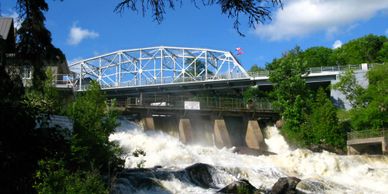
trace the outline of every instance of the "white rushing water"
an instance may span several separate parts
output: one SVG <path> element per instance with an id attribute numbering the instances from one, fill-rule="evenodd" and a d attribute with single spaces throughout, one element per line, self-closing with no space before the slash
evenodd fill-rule
<path id="1" fill-rule="evenodd" d="M 266 132 L 266 137 L 265 141 L 268 146 L 269 151 L 277 153 L 277 155 L 263 156 L 252 156 L 233 153 L 233 149 L 209 147 L 197 145 L 184 145 L 176 138 L 159 131 L 149 131 L 145 132 L 133 123 L 122 120 L 121 126 L 117 128 L 117 132 L 110 136 L 110 141 L 117 141 L 125 153 L 125 168 L 136 168 L 139 164 L 145 167 L 153 167 L 159 165 L 165 168 L 181 169 L 198 162 L 210 164 L 221 171 L 215 175 L 218 186 L 222 187 L 242 177 L 250 181 L 256 188 L 263 187 L 269 189 L 280 177 L 289 176 L 295 176 L 301 179 L 304 185 L 310 186 L 309 193 L 388 193 L 388 156 L 343 156 L 328 152 L 316 153 L 303 149 L 291 150 L 283 138 L 275 127 L 267 127 Z M 203 189 L 174 179 L 169 181 L 162 181 L 163 186 L 173 193 L 216 193 L 215 189 Z M 138 149 L 142 150 L 147 154 L 135 157 L 131 154 Z"/>

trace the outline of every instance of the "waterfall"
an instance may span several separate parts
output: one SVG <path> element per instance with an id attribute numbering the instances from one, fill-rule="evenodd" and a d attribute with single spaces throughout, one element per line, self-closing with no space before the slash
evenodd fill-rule
<path id="1" fill-rule="evenodd" d="M 237 179 L 245 178 L 254 186 L 269 189 L 280 177 L 289 176 L 299 177 L 303 183 L 300 189 L 308 193 L 386 193 L 388 189 L 388 156 L 343 156 L 328 152 L 315 153 L 306 149 L 291 150 L 284 139 L 279 133 L 276 127 L 269 127 L 265 130 L 267 139 L 265 141 L 270 151 L 278 155 L 258 156 L 241 155 L 233 152 L 233 148 L 224 148 L 220 149 L 198 145 L 184 145 L 176 138 L 160 131 L 144 131 L 135 124 L 121 119 L 121 126 L 117 128 L 116 132 L 110 136 L 110 141 L 116 141 L 124 151 L 125 168 L 137 168 L 139 164 L 146 168 L 151 168 L 162 165 L 163 169 L 179 170 L 195 163 L 202 163 L 209 164 L 218 170 L 212 175 L 219 189 Z M 160 184 L 171 193 L 214 193 L 218 190 L 213 188 L 206 189 L 192 185 L 176 177 L 168 180 L 162 180 Z M 146 153 L 135 158 L 132 153 L 137 150 L 142 150 Z"/>

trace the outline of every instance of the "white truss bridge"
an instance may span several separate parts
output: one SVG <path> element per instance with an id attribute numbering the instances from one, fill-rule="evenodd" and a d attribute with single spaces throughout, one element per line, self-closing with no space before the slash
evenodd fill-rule
<path id="1" fill-rule="evenodd" d="M 147 86 L 164 85 L 182 83 L 203 82 L 223 80 L 249 79 L 250 77 L 246 71 L 232 53 L 228 51 L 224 51 L 200 48 L 173 47 L 165 46 L 153 47 L 121 50 L 87 59 L 81 60 L 70 65 L 70 69 L 74 72 L 73 78 L 70 78 L 74 84 L 75 90 L 84 90 L 91 80 L 95 80 L 101 85 L 102 89 L 117 88 L 145 87 Z"/>

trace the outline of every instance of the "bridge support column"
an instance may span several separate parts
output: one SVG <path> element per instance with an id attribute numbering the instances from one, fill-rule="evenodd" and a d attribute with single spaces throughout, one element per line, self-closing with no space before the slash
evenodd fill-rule
<path id="1" fill-rule="evenodd" d="M 383 138 L 385 139 L 382 141 L 382 154 L 384 155 L 388 155 L 388 149 L 387 138 Z"/>
<path id="2" fill-rule="evenodd" d="M 155 126 L 153 117 L 149 116 L 150 117 L 146 117 L 142 119 L 142 123 L 144 130 L 155 130 Z"/>
<path id="3" fill-rule="evenodd" d="M 264 145 L 264 138 L 257 120 L 249 120 L 248 122 L 246 134 L 245 139 L 246 144 L 249 148 L 261 150 L 265 148 Z"/>
<path id="4" fill-rule="evenodd" d="M 216 119 L 214 122 L 214 131 L 215 143 L 218 148 L 227 147 L 232 147 L 232 146 L 230 138 L 229 133 L 226 127 L 225 120 L 223 119 Z"/>
<path id="5" fill-rule="evenodd" d="M 191 124 L 190 119 L 185 118 L 181 118 L 179 122 L 179 138 L 182 143 L 187 144 L 191 142 L 192 140 L 192 128 Z"/>

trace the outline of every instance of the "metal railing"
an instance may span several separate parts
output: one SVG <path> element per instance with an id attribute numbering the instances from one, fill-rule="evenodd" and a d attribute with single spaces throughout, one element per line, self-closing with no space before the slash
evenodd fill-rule
<path id="1" fill-rule="evenodd" d="M 117 105 L 120 107 L 124 107 L 128 108 L 135 107 L 141 108 L 170 109 L 176 109 L 181 110 L 185 109 L 185 101 L 192 101 L 199 102 L 200 106 L 200 110 L 225 111 L 246 111 L 253 112 L 257 111 L 264 112 L 277 112 L 277 110 L 268 100 L 260 99 L 254 100 L 247 102 L 240 98 L 224 97 L 198 97 L 176 96 L 155 96 L 153 97 L 145 97 L 141 98 L 137 97 L 130 97 L 125 100 L 116 100 Z"/>
<path id="2" fill-rule="evenodd" d="M 373 130 L 366 130 L 356 131 L 348 132 L 347 134 L 347 138 L 348 140 L 359 139 L 371 138 L 378 137 L 383 137 L 388 138 L 388 130 L 386 129 L 377 129 Z"/>
<path id="3" fill-rule="evenodd" d="M 306 72 L 311 73 L 316 73 L 333 72 L 339 72 L 349 70 L 349 69 L 354 70 L 360 70 L 362 69 L 362 65 L 360 63 L 359 65 L 355 65 L 337 66 L 328 66 L 314 67 L 308 68 Z M 248 74 L 252 77 L 268 77 L 270 72 L 271 71 L 265 70 L 261 71 L 255 72 L 248 72 Z M 368 66 L 371 67 L 373 66 Z"/>

